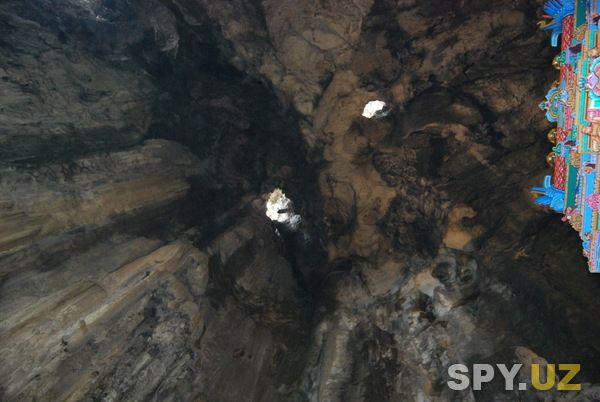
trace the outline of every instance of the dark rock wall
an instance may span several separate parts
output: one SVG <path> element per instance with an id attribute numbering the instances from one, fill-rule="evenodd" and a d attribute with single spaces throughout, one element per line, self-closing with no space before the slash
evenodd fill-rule
<path id="1" fill-rule="evenodd" d="M 545 132 L 550 128 L 537 106 L 555 75 L 548 38 L 535 27 L 541 1 L 416 1 L 180 0 L 174 1 L 38 0 L 29 2 L 7 1 L 0 4 L 0 382 L 0 400 L 66 400 L 339 401 L 556 400 L 556 393 L 507 393 L 494 384 L 479 393 L 451 391 L 445 384 L 450 363 L 581 362 L 584 392 L 561 396 L 567 400 L 594 400 L 599 369 L 597 279 L 587 273 L 576 235 L 554 215 L 533 207 L 527 189 L 547 174 Z M 265 193 L 282 186 L 304 219 L 297 231 L 269 222 L 264 215 Z M 389 116 L 373 121 L 359 117 L 365 102 L 382 98 L 392 106 Z"/>

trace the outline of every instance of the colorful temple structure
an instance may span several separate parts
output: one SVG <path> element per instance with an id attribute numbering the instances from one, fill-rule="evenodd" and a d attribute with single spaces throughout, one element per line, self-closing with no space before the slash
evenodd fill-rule
<path id="1" fill-rule="evenodd" d="M 600 208 L 600 177 L 597 166 L 600 149 L 600 0 L 549 0 L 544 7 L 544 20 L 539 23 L 540 28 L 551 31 L 551 45 L 558 48 L 560 36 L 560 53 L 554 58 L 553 65 L 559 72 L 559 78 L 548 92 L 544 101 L 539 105 L 550 122 L 558 124 L 548 134 L 548 139 L 555 146 L 545 159 L 553 168 L 553 176 L 546 176 L 543 185 L 532 189 L 537 196 L 536 203 L 547 206 L 564 215 L 563 220 L 568 222 L 579 233 L 590 272 L 600 272 L 600 222 L 598 215 Z"/>

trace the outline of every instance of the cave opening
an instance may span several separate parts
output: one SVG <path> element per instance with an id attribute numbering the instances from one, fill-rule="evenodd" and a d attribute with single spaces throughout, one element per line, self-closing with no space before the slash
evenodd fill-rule
<path id="1" fill-rule="evenodd" d="M 364 107 L 362 114 L 362 116 L 369 119 L 374 118 L 378 118 L 385 117 L 389 113 L 389 109 L 384 101 L 376 100 L 372 101 L 369 101 Z"/>

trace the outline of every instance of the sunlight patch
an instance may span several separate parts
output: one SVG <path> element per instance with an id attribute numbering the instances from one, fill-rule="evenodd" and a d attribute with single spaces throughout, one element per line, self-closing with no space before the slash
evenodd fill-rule
<path id="1" fill-rule="evenodd" d="M 294 213 L 293 202 L 288 198 L 286 196 L 281 189 L 277 188 L 269 195 L 266 206 L 266 214 L 268 218 L 274 221 L 286 224 L 293 229 L 296 229 L 301 220 L 300 215 Z"/>
<path id="2" fill-rule="evenodd" d="M 387 116 L 389 114 L 390 110 L 385 102 L 378 100 L 370 101 L 366 104 L 362 113 L 362 116 L 370 119 L 373 118 L 379 118 Z"/>

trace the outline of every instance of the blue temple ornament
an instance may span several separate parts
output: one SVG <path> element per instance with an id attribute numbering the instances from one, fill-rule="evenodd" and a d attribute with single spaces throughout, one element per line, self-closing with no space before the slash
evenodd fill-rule
<path id="1" fill-rule="evenodd" d="M 545 176 L 544 183 L 544 187 L 533 187 L 532 191 L 541 195 L 535 200 L 536 205 L 541 205 L 548 206 L 555 211 L 561 213 L 564 211 L 564 204 L 565 196 L 564 191 L 552 186 L 551 181 L 551 176 L 547 175 L 549 176 Z"/>
<path id="2" fill-rule="evenodd" d="M 559 118 L 562 111 L 562 105 L 568 101 L 568 94 L 565 90 L 560 90 L 556 87 L 552 87 L 548 92 L 546 96 L 546 100 L 542 101 L 539 105 L 540 109 L 546 112 L 546 118 L 551 122 L 557 122 Z"/>
<path id="3" fill-rule="evenodd" d="M 562 24 L 563 20 L 566 16 L 574 14 L 574 4 L 573 0 L 549 0 L 544 7 L 545 18 L 551 21 L 541 21 L 539 25 L 541 29 L 551 31 L 551 45 L 555 48 L 558 44 L 558 39 L 562 31 Z"/>

